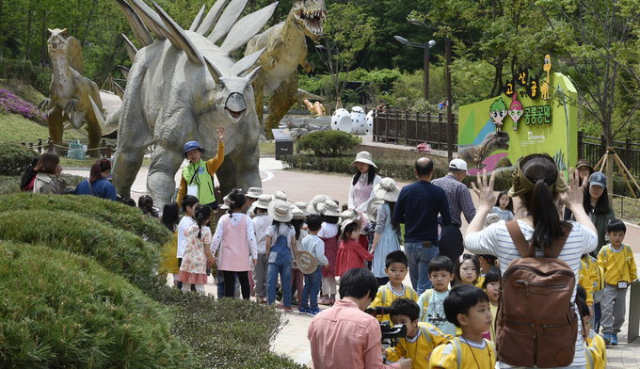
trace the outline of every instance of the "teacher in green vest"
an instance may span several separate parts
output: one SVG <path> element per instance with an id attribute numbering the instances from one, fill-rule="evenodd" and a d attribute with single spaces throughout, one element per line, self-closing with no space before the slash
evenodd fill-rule
<path id="1" fill-rule="evenodd" d="M 201 147 L 197 141 L 190 141 L 185 143 L 183 151 L 186 159 L 189 161 L 188 166 L 183 169 L 177 198 L 177 202 L 180 207 L 185 195 L 192 195 L 198 198 L 200 204 L 210 206 L 214 211 L 218 206 L 217 198 L 216 200 L 213 176 L 224 160 L 224 147 L 225 127 L 220 127 L 217 132 L 218 136 L 218 147 L 216 156 L 206 161 L 202 159 L 202 153 L 206 150 Z"/>

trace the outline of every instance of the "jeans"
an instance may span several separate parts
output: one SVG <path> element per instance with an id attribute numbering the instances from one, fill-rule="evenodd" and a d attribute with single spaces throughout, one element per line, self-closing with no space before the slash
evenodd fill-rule
<path id="1" fill-rule="evenodd" d="M 276 288 L 278 280 L 278 273 L 280 276 L 281 287 L 283 292 L 283 305 L 286 307 L 291 307 L 292 298 L 291 289 L 292 265 L 290 261 L 289 262 L 280 264 L 272 263 L 268 263 L 267 284 L 267 303 L 270 305 L 274 304 L 276 299 Z"/>
<path id="2" fill-rule="evenodd" d="M 411 283 L 418 295 L 422 294 L 425 290 L 432 288 L 432 284 L 429 278 L 429 271 L 428 266 L 431 260 L 439 254 L 439 247 L 435 245 L 428 248 L 422 246 L 422 242 L 415 243 L 411 242 L 405 242 L 404 248 L 407 256 Z"/>
<path id="3" fill-rule="evenodd" d="M 322 267 L 319 266 L 314 273 L 304 275 L 304 286 L 302 291 L 300 304 L 300 308 L 311 308 L 311 310 L 318 310 L 318 296 L 320 288 L 322 277 Z"/>

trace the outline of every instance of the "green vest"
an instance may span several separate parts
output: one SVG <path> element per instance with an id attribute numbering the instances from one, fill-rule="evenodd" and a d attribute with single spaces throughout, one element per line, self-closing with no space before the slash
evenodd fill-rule
<path id="1" fill-rule="evenodd" d="M 198 185 L 198 199 L 201 204 L 209 204 L 215 202 L 216 200 L 214 189 L 213 177 L 207 170 L 205 161 L 201 159 L 197 164 L 189 163 L 188 166 L 183 169 L 182 175 L 187 185 L 187 189 L 191 185 Z"/>

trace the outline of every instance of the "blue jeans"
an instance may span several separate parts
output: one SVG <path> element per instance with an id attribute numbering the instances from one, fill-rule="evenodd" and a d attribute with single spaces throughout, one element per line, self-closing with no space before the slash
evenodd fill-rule
<path id="1" fill-rule="evenodd" d="M 278 264 L 274 263 L 268 263 L 267 282 L 267 303 L 270 305 L 274 304 L 276 299 L 276 288 L 278 280 L 278 273 L 280 276 L 281 287 L 283 292 L 283 305 L 286 307 L 291 307 L 292 297 L 291 289 L 292 267 L 291 262 Z"/>
<path id="2" fill-rule="evenodd" d="M 304 275 L 304 286 L 301 297 L 300 308 L 311 308 L 311 310 L 318 310 L 318 296 L 320 288 L 322 276 L 322 267 L 319 266 L 314 273 Z"/>
<path id="3" fill-rule="evenodd" d="M 425 290 L 432 288 L 432 284 L 429 278 L 429 272 L 428 265 L 433 258 L 439 254 L 439 247 L 435 245 L 429 248 L 423 247 L 421 242 L 415 243 L 405 242 L 404 248 L 407 256 L 411 282 L 413 287 L 420 296 Z"/>

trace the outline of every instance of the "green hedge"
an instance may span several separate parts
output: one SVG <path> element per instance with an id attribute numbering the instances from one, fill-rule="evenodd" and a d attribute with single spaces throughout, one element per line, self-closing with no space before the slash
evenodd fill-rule
<path id="1" fill-rule="evenodd" d="M 131 232 L 151 242 L 161 245 L 167 242 L 171 237 L 171 233 L 156 220 L 142 215 L 141 211 L 137 208 L 130 207 L 117 202 L 89 196 L 59 195 L 42 195 L 23 192 L 4 196 L 0 202 L 0 211 L 40 209 L 46 209 L 52 211 L 63 211 L 76 213 L 82 217 L 95 220 L 109 227 Z M 2 188 L 0 181 L 0 189 Z"/>
<path id="2" fill-rule="evenodd" d="M 17 80 L 30 85 L 34 87 L 44 95 L 48 95 L 53 71 L 49 68 L 36 66 L 27 60 L 22 60 L 3 58 L 0 57 L 0 78 Z"/>
<path id="3" fill-rule="evenodd" d="M 148 289 L 150 297 L 168 306 L 174 317 L 174 334 L 193 348 L 198 363 L 195 368 L 265 368 L 269 369 L 290 368 L 304 368 L 288 358 L 269 351 L 270 343 L 275 337 L 282 322 L 282 316 L 275 308 L 240 299 L 227 299 L 215 300 L 209 297 L 196 294 L 185 294 L 163 285 Z"/>
<path id="4" fill-rule="evenodd" d="M 345 132 L 334 130 L 325 130 L 321 131 L 315 131 L 301 137 L 297 142 L 297 146 L 298 150 L 309 150 L 314 152 L 314 154 L 320 157 L 335 157 L 339 156 L 344 152 L 360 144 L 360 139 L 357 137 Z"/>
<path id="5" fill-rule="evenodd" d="M 314 156 L 309 154 L 298 154 L 294 155 L 286 156 L 283 160 L 288 169 L 305 170 L 311 170 L 325 172 L 331 172 L 355 175 L 355 169 L 350 165 L 353 161 L 353 156 L 344 156 L 331 158 Z M 390 177 L 397 181 L 414 181 L 416 178 L 413 172 L 414 168 L 414 162 L 400 163 L 393 161 L 387 161 L 376 159 L 375 162 L 378 167 L 377 172 L 381 177 Z M 511 181 L 511 172 L 505 172 L 497 176 L 495 182 L 495 190 L 498 191 L 510 189 Z M 440 178 L 447 174 L 447 169 L 435 167 L 436 173 L 434 178 Z M 469 187 L 471 182 L 477 179 L 473 176 L 467 176 L 463 182 Z"/>
<path id="6" fill-rule="evenodd" d="M 158 248 L 131 233 L 117 229 L 110 225 L 93 220 L 71 212 L 43 210 L 16 210 L 18 211 L 3 212 L 0 217 L 0 239 L 31 243 L 41 243 L 49 247 L 91 257 L 107 269 L 126 278 L 133 283 L 142 283 L 153 275 L 153 270 L 157 265 L 159 257 Z"/>
<path id="7" fill-rule="evenodd" d="M 2 294 L 0 301 L 0 368 L 192 368 L 191 355 L 188 346 L 176 339 L 170 329 L 168 312 L 123 279 L 108 272 L 90 259 L 46 247 L 0 241 L 0 290 Z"/>
<path id="8" fill-rule="evenodd" d="M 34 156 L 36 155 L 33 150 L 18 144 L 8 143 L 0 143 L 0 176 L 9 176 L 20 175 L 24 169 L 26 167 L 30 164 Z"/>

